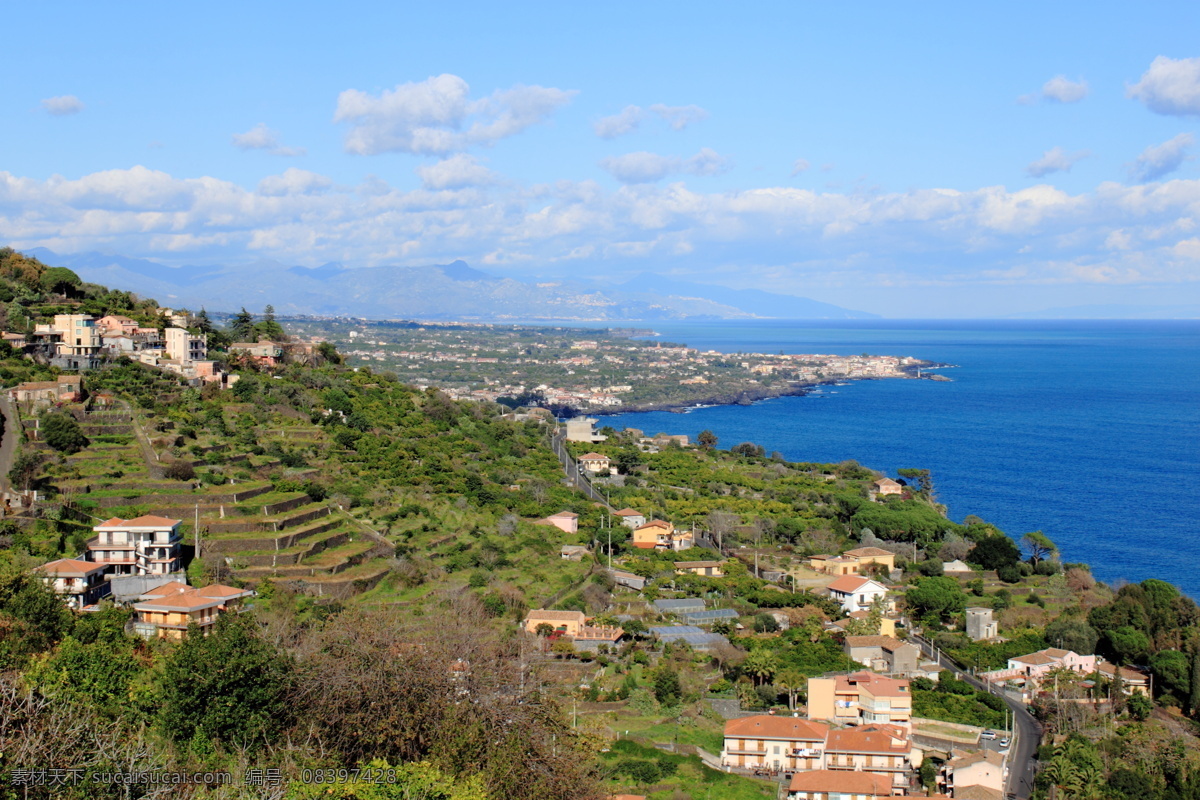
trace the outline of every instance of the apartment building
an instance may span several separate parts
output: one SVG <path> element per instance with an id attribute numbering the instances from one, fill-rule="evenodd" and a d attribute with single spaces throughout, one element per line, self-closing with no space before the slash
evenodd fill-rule
<path id="1" fill-rule="evenodd" d="M 826 721 L 846 725 L 893 724 L 908 730 L 911 726 L 912 700 L 909 680 L 885 677 L 868 671 L 860 671 L 854 673 L 808 679 L 808 715 L 810 719 Z"/>
<path id="2" fill-rule="evenodd" d="M 722 764 L 733 767 L 764 768 L 787 771 L 822 769 L 826 738 L 829 733 L 829 726 L 801 718 L 770 715 L 756 715 L 728 721 L 725 725 L 723 748 L 721 754 Z"/>
<path id="3" fill-rule="evenodd" d="M 167 574 L 181 571 L 180 545 L 182 540 L 180 529 L 182 521 L 151 515 L 147 515 L 128 520 L 112 518 L 92 528 L 98 536 L 87 545 L 92 562 L 110 567 L 112 575 Z"/>
<path id="4" fill-rule="evenodd" d="M 254 591 L 216 584 L 197 589 L 179 582 L 174 581 L 154 588 L 142 595 L 141 601 L 133 604 L 135 632 L 146 638 L 181 639 L 185 637 L 190 625 L 197 625 L 205 636 L 210 631 L 221 614 L 241 611 L 245 597 L 254 596 Z"/>
<path id="5" fill-rule="evenodd" d="M 34 569 L 46 585 L 66 600 L 68 607 L 79 609 L 97 602 L 108 593 L 108 583 L 103 579 L 107 565 L 73 559 L 59 559 L 40 566 Z"/>

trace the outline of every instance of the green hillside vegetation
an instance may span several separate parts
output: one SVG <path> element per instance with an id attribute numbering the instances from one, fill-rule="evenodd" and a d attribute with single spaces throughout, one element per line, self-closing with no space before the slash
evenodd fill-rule
<path id="1" fill-rule="evenodd" d="M 569 484 L 551 447 L 553 426 L 493 403 L 455 402 L 436 389 L 418 390 L 391 374 L 347 367 L 328 346 L 314 359 L 266 370 L 219 352 L 224 341 L 288 333 L 246 313 L 209 339 L 238 382 L 191 387 L 175 376 L 121 358 L 85 375 L 85 400 L 20 418 L 21 448 L 9 476 L 16 488 L 39 490 L 41 515 L 0 521 L 0 797 L 125 798 L 121 785 L 14 786 L 14 774 L 27 766 L 150 771 L 230 771 L 237 783 L 276 769 L 284 795 L 299 798 L 597 798 L 617 790 L 732 799 L 773 795 L 772 785 L 705 767 L 703 756 L 721 750 L 724 719 L 709 701 L 736 701 L 744 711 L 803 711 L 807 677 L 858 668 L 825 623 L 842 618 L 841 608 L 817 591 L 832 579 L 808 569 L 807 557 L 866 546 L 891 550 L 903 574 L 893 589 L 903 613 L 960 665 L 980 672 L 1004 667 L 1009 658 L 1054 646 L 1150 670 L 1154 701 L 1126 695 L 1101 675 L 1058 674 L 1054 692 L 1033 698 L 1047 733 L 1037 797 L 1171 799 L 1200 792 L 1200 751 L 1192 724 L 1200 714 L 1200 609 L 1168 583 L 1152 580 L 1114 590 L 1094 582 L 1085 565 L 1059 563 L 1052 540 L 1034 531 L 1018 542 L 979 518 L 949 521 L 925 470 L 907 469 L 903 495 L 872 499 L 874 471 L 857 464 L 790 463 L 747 442 L 723 451 L 709 435 L 697 447 L 645 451 L 631 433 L 608 430 L 604 443 L 568 445 L 576 456 L 593 450 L 610 456 L 620 475 L 593 481 L 614 509 L 629 507 L 699 533 L 726 548 L 663 553 L 632 549 L 627 528 Z M 41 562 L 82 552 L 98 520 L 150 513 L 182 519 L 188 575 L 195 585 L 218 582 L 257 589 L 248 614 L 223 616 L 215 633 L 176 644 L 127 636 L 128 611 L 106 605 L 87 615 L 70 612 L 30 571 Z M 88 284 L 9 250 L 0 250 L 0 307 L 8 330 L 24 331 L 58 313 L 124 313 L 149 326 L 163 323 L 155 302 Z M 997 699 L 949 678 L 939 684 L 913 682 L 917 715 L 988 728 L 1004 724 Z M 678 621 L 657 613 L 650 601 L 684 596 L 738 615 L 707 626 L 728 638 L 708 652 L 653 641 L 648 627 Z M 577 609 L 629 634 L 619 645 L 579 652 L 568 639 L 519 633 L 516 622 L 536 608 Z M 0 378 L 6 386 L 59 374 L 0 343 Z M 963 633 L 965 608 L 992 607 L 1003 639 L 972 643 Z M 677 573 L 674 563 L 691 560 L 724 560 L 720 578 Z M 617 584 L 603 567 L 608 561 L 648 580 L 640 592 Z M 566 509 L 578 514 L 579 532 L 567 533 L 537 520 Z M 367 766 L 391 776 L 386 786 L 335 772 Z M 187 786 L 173 797 L 236 797 L 235 790 Z M 561 558 L 565 543 L 593 547 L 580 561 Z M 850 622 L 850 633 L 879 633 L 877 618 Z M 971 564 L 971 573 L 942 575 L 943 560 Z"/>

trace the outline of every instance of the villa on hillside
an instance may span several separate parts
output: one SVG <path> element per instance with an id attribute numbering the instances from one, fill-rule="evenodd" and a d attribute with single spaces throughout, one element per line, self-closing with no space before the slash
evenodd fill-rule
<path id="1" fill-rule="evenodd" d="M 633 530 L 632 545 L 640 549 L 650 549 L 678 551 L 688 549 L 694 546 L 694 534 L 689 530 L 678 530 L 669 522 L 662 520 L 653 520 Z"/>
<path id="2" fill-rule="evenodd" d="M 632 529 L 636 529 L 646 524 L 646 518 L 642 513 L 638 512 L 631 508 L 627 508 L 614 512 L 614 516 L 618 518 L 623 525 Z"/>
<path id="3" fill-rule="evenodd" d="M 111 573 L 117 575 L 140 574 L 164 574 L 178 572 L 183 568 L 179 549 L 183 538 L 180 529 L 183 521 L 150 515 L 130 519 L 112 518 L 92 528 L 98 536 L 88 543 L 89 558 L 94 562 L 111 568 Z"/>
<path id="4" fill-rule="evenodd" d="M 1033 689 L 1039 688 L 1042 681 L 1047 675 L 1057 670 L 1068 670 L 1084 676 L 1097 671 L 1100 660 L 1096 655 L 1080 655 L 1072 651 L 1056 648 L 1047 648 L 1043 650 L 1009 659 L 1006 668 L 983 673 L 979 676 L 984 680 L 990 682 L 1011 682 Z"/>
<path id="5" fill-rule="evenodd" d="M 907 729 L 911 725 L 912 699 L 909 680 L 886 677 L 872 672 L 862 671 L 853 673 L 813 678 L 808 679 L 808 715 L 811 719 L 851 725 L 880 723 L 898 725 Z"/>
<path id="6" fill-rule="evenodd" d="M 77 610 L 89 605 L 93 605 L 109 593 L 109 584 L 103 579 L 107 565 L 73 559 L 59 559 L 35 568 L 34 572 L 42 578 L 43 582 L 66 600 L 68 606 Z"/>
<path id="7" fill-rule="evenodd" d="M 610 459 L 604 455 L 592 452 L 579 457 L 578 462 L 579 466 L 589 472 L 595 473 L 608 472 L 610 468 Z"/>
<path id="8" fill-rule="evenodd" d="M 197 625 L 206 636 L 221 614 L 241 611 L 244 598 L 254 596 L 254 591 L 216 584 L 197 589 L 180 582 L 170 582 L 151 589 L 133 607 L 135 615 L 133 625 L 134 631 L 145 638 L 184 639 L 190 625 Z"/>
<path id="9" fill-rule="evenodd" d="M 879 582 L 863 577 L 847 575 L 839 578 L 826 587 L 830 598 L 841 605 L 846 612 L 869 611 L 881 598 L 889 611 L 894 608 L 894 602 L 887 599 L 888 589 Z"/>
<path id="10" fill-rule="evenodd" d="M 896 481 L 890 478 L 885 477 L 873 482 L 872 486 L 876 497 L 892 495 L 901 496 L 903 492 L 903 486 Z"/>
<path id="11" fill-rule="evenodd" d="M 534 524 L 554 526 L 566 533 L 577 533 L 579 515 L 570 511 L 564 510 L 542 519 L 536 520 Z"/>
<path id="12" fill-rule="evenodd" d="M 863 547 L 847 551 L 840 556 L 816 555 L 809 557 L 809 567 L 815 571 L 839 576 L 859 574 L 867 567 L 878 564 L 890 572 L 895 569 L 895 553 L 877 547 Z"/>

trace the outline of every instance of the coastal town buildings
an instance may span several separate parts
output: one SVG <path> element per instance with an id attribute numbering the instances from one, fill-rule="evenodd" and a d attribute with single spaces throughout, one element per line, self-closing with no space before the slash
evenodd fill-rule
<path id="1" fill-rule="evenodd" d="M 69 607 L 78 610 L 95 603 L 108 594 L 108 585 L 104 579 L 107 565 L 75 559 L 58 559 L 35 568 L 34 572 L 42 578 L 43 582 L 64 599 Z"/>
<path id="2" fill-rule="evenodd" d="M 826 587 L 830 598 L 841 605 L 844 611 L 851 613 L 861 611 L 869 611 L 879 603 L 890 611 L 895 605 L 889 600 L 887 587 L 877 581 L 859 576 L 846 575 L 837 579 Z"/>
<path id="3" fill-rule="evenodd" d="M 251 590 L 216 584 L 197 589 L 180 582 L 169 582 L 149 590 L 132 607 L 135 614 L 133 624 L 134 631 L 145 638 L 182 639 L 188 634 L 189 626 L 197 625 L 202 635 L 207 635 L 223 613 L 238 613 L 243 607 L 243 600 L 255 594 Z"/>

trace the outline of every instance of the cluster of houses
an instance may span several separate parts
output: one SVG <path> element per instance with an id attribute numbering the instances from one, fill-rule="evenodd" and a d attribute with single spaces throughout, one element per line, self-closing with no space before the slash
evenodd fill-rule
<path id="1" fill-rule="evenodd" d="M 252 590 L 220 585 L 194 588 L 177 579 L 182 575 L 180 520 L 150 515 L 129 519 L 112 518 L 94 526 L 95 537 L 89 542 L 85 559 L 59 559 L 37 567 L 34 572 L 73 609 L 81 611 L 94 610 L 102 599 L 111 597 L 129 604 L 134 612 L 133 627 L 135 632 L 147 638 L 181 639 L 193 623 L 206 633 L 222 613 L 239 611 L 245 598 L 253 595 Z"/>
<path id="2" fill-rule="evenodd" d="M 1097 655 L 1083 655 L 1061 648 L 1047 648 L 1036 652 L 1010 658 L 1003 669 L 983 673 L 979 677 L 988 682 L 1022 689 L 1026 701 L 1036 692 L 1051 689 L 1055 678 L 1069 672 L 1079 677 L 1097 675 L 1113 682 L 1119 681 L 1124 693 L 1128 696 L 1135 695 L 1151 696 L 1151 677 L 1147 672 L 1106 662 Z"/>
<path id="3" fill-rule="evenodd" d="M 918 793 L 916 773 L 929 751 L 912 738 L 912 700 L 909 681 L 863 672 L 809 678 L 807 718 L 762 714 L 728 720 L 725 726 L 721 763 L 727 768 L 762 774 L 789 774 L 788 797 L 797 800 L 871 800 Z M 943 796 L 971 800 L 1000 800 L 1004 797 L 1005 754 L 986 750 L 973 753 L 952 750 L 935 752 L 944 763 L 939 771 L 938 786 Z"/>
<path id="4" fill-rule="evenodd" d="M 207 336 L 188 332 L 189 316 L 185 313 L 162 308 L 166 328 L 144 327 L 129 317 L 115 314 L 98 318 L 81 314 L 56 314 L 52 323 L 36 325 L 30 337 L 12 333 L 0 334 L 11 345 L 64 370 L 83 371 L 96 368 L 107 358 L 125 356 L 144 364 L 177 374 L 197 385 L 215 382 L 234 383 L 237 376 L 224 373 L 217 362 L 208 359 Z M 311 356 L 316 346 L 314 342 L 290 342 L 285 344 L 267 341 L 233 343 L 228 349 L 261 366 L 276 367 L 285 355 Z M 68 402 L 79 397 L 78 376 L 70 376 L 74 382 L 36 382 L 23 384 L 9 391 L 14 400 L 35 404 Z"/>
<path id="5" fill-rule="evenodd" d="M 689 529 L 677 529 L 672 523 L 662 520 L 653 520 L 647 521 L 644 515 L 630 508 L 615 511 L 613 515 L 621 524 L 633 530 L 631 543 L 633 547 L 646 550 L 673 551 L 677 552 L 695 547 L 695 532 Z M 577 533 L 579 515 L 574 512 L 564 510 L 536 521 L 535 524 L 551 525 L 569 534 Z M 697 569 L 713 568 L 704 561 Z"/>

